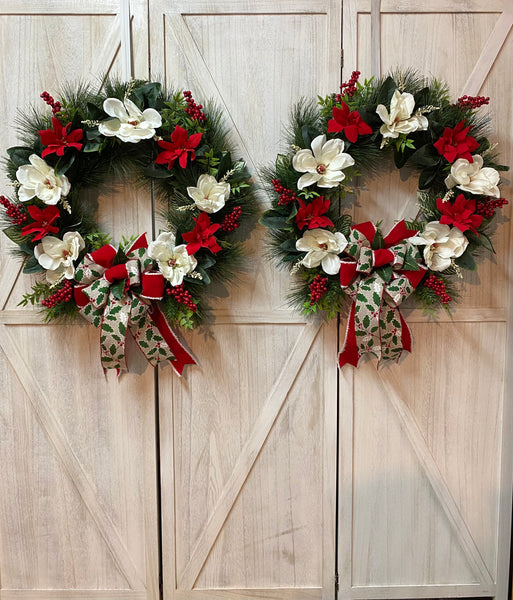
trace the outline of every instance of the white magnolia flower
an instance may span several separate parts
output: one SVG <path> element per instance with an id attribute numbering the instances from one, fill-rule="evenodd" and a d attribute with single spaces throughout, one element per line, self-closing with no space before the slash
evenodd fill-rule
<path id="1" fill-rule="evenodd" d="M 450 175 L 446 178 L 445 183 L 448 188 L 457 187 L 463 190 L 479 195 L 484 195 L 496 197 L 500 196 L 498 185 L 500 177 L 498 171 L 490 167 L 482 168 L 483 162 L 482 156 L 478 155 L 472 155 L 473 162 L 471 164 L 467 159 L 461 158 L 457 159 L 452 165 Z"/>
<path id="2" fill-rule="evenodd" d="M 326 141 L 326 135 L 319 135 L 312 141 L 311 146 L 312 150 L 306 149 L 299 150 L 293 157 L 292 165 L 296 171 L 304 173 L 298 181 L 297 185 L 298 189 L 302 189 L 310 185 L 315 184 L 320 187 L 327 188 L 337 187 L 341 181 L 346 177 L 342 170 L 354 164 L 354 159 L 348 154 L 343 152 L 344 148 L 344 142 L 340 139 L 333 139 Z"/>
<path id="3" fill-rule="evenodd" d="M 426 130 L 428 127 L 428 121 L 425 116 L 418 114 L 412 116 L 415 104 L 414 98 L 412 94 L 406 92 L 402 93 L 396 89 L 392 97 L 390 105 L 390 114 L 387 110 L 385 106 L 381 104 L 377 106 L 376 111 L 384 124 L 380 127 L 380 132 L 384 138 L 398 138 L 400 134 L 405 134 L 420 130 Z"/>
<path id="4" fill-rule="evenodd" d="M 137 106 L 129 99 L 125 98 L 124 102 L 115 98 L 107 98 L 103 104 L 103 110 L 113 119 L 100 123 L 98 128 L 100 133 L 108 137 L 116 136 L 124 142 L 136 143 L 143 139 L 152 138 L 155 134 L 155 129 L 161 126 L 162 122 L 161 116 L 155 109 L 149 108 L 141 112 Z"/>
<path id="5" fill-rule="evenodd" d="M 185 275 L 192 272 L 195 268 L 197 264 L 197 260 L 192 256 L 188 255 L 185 244 L 175 246 L 176 239 L 174 234 L 170 232 L 162 232 L 156 240 L 151 242 L 148 247 L 148 255 L 158 263 L 159 269 L 165 278 L 170 282 L 172 286 L 177 286 L 181 284 Z"/>
<path id="6" fill-rule="evenodd" d="M 36 197 L 43 201 L 46 205 L 56 205 L 62 197 L 66 196 L 70 190 L 70 185 L 69 181 L 65 175 L 56 175 L 55 170 L 36 154 L 32 154 L 29 158 L 30 164 L 20 166 L 16 173 L 16 178 L 21 185 L 18 189 L 18 197 L 20 201 L 24 202 Z"/>
<path id="7" fill-rule="evenodd" d="M 214 213 L 223 208 L 230 195 L 230 184 L 225 182 L 218 182 L 213 176 L 206 174 L 201 174 L 197 181 L 197 187 L 187 187 L 187 192 L 190 198 L 193 199 L 197 207 L 201 210 L 207 213 Z"/>
<path id="8" fill-rule="evenodd" d="M 320 228 L 307 230 L 302 237 L 296 241 L 296 249 L 302 251 L 306 251 L 307 255 L 301 261 L 304 266 L 308 268 L 315 268 L 321 264 L 323 271 L 332 275 L 339 273 L 341 260 L 338 255 L 344 250 L 347 245 L 347 240 L 343 234 L 339 232 L 334 233 Z"/>
<path id="9" fill-rule="evenodd" d="M 40 265 L 47 270 L 46 274 L 46 278 L 49 283 L 54 283 L 59 281 L 63 278 L 72 279 L 75 272 L 73 261 L 77 259 L 81 250 L 85 247 L 84 241 L 79 232 L 66 232 L 61 241 L 60 239 L 49 235 L 44 237 L 41 242 L 34 248 L 34 254 Z"/>
<path id="10" fill-rule="evenodd" d="M 424 231 L 418 235 L 409 239 L 411 243 L 425 246 L 423 253 L 426 265 L 433 271 L 442 271 L 448 268 L 452 264 L 452 259 L 461 256 L 468 246 L 468 240 L 458 228 L 454 227 L 452 228 L 447 225 L 434 221 L 428 223 L 425 227 Z"/>

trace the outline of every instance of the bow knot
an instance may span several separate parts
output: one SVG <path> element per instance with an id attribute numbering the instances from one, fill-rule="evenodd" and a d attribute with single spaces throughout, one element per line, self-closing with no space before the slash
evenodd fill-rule
<path id="1" fill-rule="evenodd" d="M 372 245 L 378 232 L 377 227 L 370 221 L 352 227 L 345 252 L 350 258 L 341 261 L 340 276 L 340 283 L 353 301 L 348 320 L 348 325 L 344 347 L 339 356 L 340 368 L 346 364 L 357 366 L 362 354 L 373 353 L 379 361 L 398 360 L 404 350 L 411 351 L 411 335 L 409 329 L 400 312 L 398 307 L 413 291 L 424 276 L 425 268 L 420 265 L 420 255 L 416 247 L 407 240 L 416 234 L 416 230 L 408 230 L 404 220 L 396 224 L 383 240 L 384 248 L 373 249 Z"/>
<path id="2" fill-rule="evenodd" d="M 151 364 L 155 367 L 159 362 L 170 361 L 175 369 L 180 374 L 186 364 L 195 364 L 194 360 L 182 346 L 171 329 L 169 324 L 155 302 L 162 299 L 165 283 L 162 273 L 152 271 L 153 261 L 148 255 L 146 235 L 142 234 L 131 246 L 119 263 L 113 264 L 118 254 L 114 246 L 106 245 L 86 256 L 76 271 L 75 278 L 79 285 L 74 287 L 75 299 L 82 315 L 96 326 L 101 328 L 101 361 L 104 369 L 116 368 L 118 373 L 122 370 L 127 370 L 125 351 L 127 332 L 131 332 L 140 349 Z"/>

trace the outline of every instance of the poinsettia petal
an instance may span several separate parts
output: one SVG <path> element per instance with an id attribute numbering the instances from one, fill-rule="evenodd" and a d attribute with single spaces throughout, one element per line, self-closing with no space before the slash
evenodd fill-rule
<path id="1" fill-rule="evenodd" d="M 347 125 L 344 130 L 344 134 L 348 140 L 352 143 L 356 142 L 358 138 L 358 127 L 355 125 Z"/>
<path id="2" fill-rule="evenodd" d="M 342 132 L 344 128 L 344 126 L 334 119 L 330 119 L 328 123 L 328 133 L 335 133 Z"/>
<path id="3" fill-rule="evenodd" d="M 201 133 L 197 133 L 192 135 L 191 135 L 187 141 L 186 147 L 189 148 L 196 148 L 199 144 L 201 140 L 201 138 L 203 134 Z"/>
<path id="4" fill-rule="evenodd" d="M 182 146 L 184 145 L 187 140 L 188 136 L 187 131 L 181 127 L 177 125 L 175 129 L 171 135 L 171 141 L 176 144 Z"/>

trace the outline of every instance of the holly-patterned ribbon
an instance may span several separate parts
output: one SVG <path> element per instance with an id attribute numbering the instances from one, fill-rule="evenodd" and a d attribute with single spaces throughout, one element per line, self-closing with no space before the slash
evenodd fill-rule
<path id="1" fill-rule="evenodd" d="M 129 330 L 132 334 L 138 346 L 153 367 L 162 362 L 169 361 L 180 376 L 186 364 L 197 364 L 179 341 L 160 309 L 156 301 L 162 299 L 165 282 L 161 273 L 151 271 L 153 260 L 148 256 L 146 235 L 142 234 L 125 253 L 126 261 L 119 264 L 113 264 L 118 252 L 112 245 L 106 245 L 84 257 L 75 274 L 75 280 L 80 284 L 74 287 L 75 300 L 83 317 L 101 329 L 100 340 L 102 365 L 104 370 L 116 368 L 119 373 L 127 369 L 125 353 L 126 339 Z"/>
<path id="2" fill-rule="evenodd" d="M 341 285 L 353 301 L 350 311 L 344 345 L 339 357 L 339 367 L 349 364 L 357 368 L 361 355 L 370 353 L 378 358 L 378 366 L 385 361 L 398 361 L 404 351 L 411 352 L 411 333 L 398 308 L 401 303 L 413 292 L 425 274 L 425 267 L 419 264 L 421 257 L 417 247 L 407 240 L 418 232 L 408 229 L 403 220 L 396 224 L 384 239 L 384 248 L 373 249 L 372 245 L 378 230 L 371 221 L 352 226 L 345 252 L 351 259 L 341 261 L 340 278 Z"/>

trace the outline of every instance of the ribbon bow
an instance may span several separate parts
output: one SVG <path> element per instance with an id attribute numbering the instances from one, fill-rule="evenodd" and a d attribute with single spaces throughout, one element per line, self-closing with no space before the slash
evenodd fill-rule
<path id="1" fill-rule="evenodd" d="M 75 300 L 83 317 L 101 329 L 100 341 L 101 349 L 101 360 L 104 370 L 114 368 L 118 371 L 128 370 L 125 355 L 126 338 L 129 330 L 140 349 L 153 367 L 160 362 L 170 361 L 176 372 L 181 375 L 185 364 L 196 364 L 193 358 L 184 348 L 175 335 L 164 315 L 155 301 L 162 299 L 165 283 L 163 275 L 159 272 L 151 272 L 153 260 L 148 256 L 146 234 L 142 234 L 126 252 L 126 261 L 119 264 L 113 264 L 118 252 L 112 245 L 106 245 L 85 256 L 75 273 L 75 280 L 80 284 L 74 288 Z"/>
<path id="2" fill-rule="evenodd" d="M 371 221 L 352 226 L 345 252 L 352 260 L 341 260 L 340 277 L 341 287 L 344 288 L 353 301 L 350 309 L 344 346 L 339 356 L 339 367 L 349 364 L 357 367 L 362 354 L 373 353 L 378 359 L 378 367 L 384 361 L 394 360 L 398 361 L 404 351 L 411 352 L 411 333 L 399 310 L 399 306 L 416 288 L 424 276 L 426 268 L 419 264 L 421 257 L 417 248 L 407 240 L 418 232 L 408 229 L 403 220 L 396 224 L 384 239 L 384 248 L 372 249 L 372 244 L 378 231 L 376 227 Z"/>

